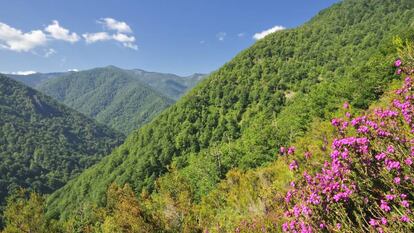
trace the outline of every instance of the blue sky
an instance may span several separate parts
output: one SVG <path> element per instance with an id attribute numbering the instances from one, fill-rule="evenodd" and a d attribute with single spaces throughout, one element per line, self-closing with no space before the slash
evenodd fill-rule
<path id="1" fill-rule="evenodd" d="M 72 69 L 80 70 L 109 65 L 113 65 L 125 68 L 138 68 L 151 71 L 166 72 L 184 75 L 210 72 L 218 68 L 242 50 L 252 45 L 263 34 L 256 34 L 271 29 L 292 28 L 302 24 L 311 18 L 321 10 L 330 6 L 339 0 L 320 0 L 316 1 L 302 0 L 192 0 L 58 0 L 16 0 L 10 1 L 0 0 L 0 72 L 10 72 L 33 71 L 43 72 L 64 71 Z"/>

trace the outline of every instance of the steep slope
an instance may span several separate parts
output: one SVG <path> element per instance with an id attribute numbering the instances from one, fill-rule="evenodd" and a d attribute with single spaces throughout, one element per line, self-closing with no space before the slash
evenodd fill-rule
<path id="1" fill-rule="evenodd" d="M 0 74 L 0 207 L 4 204 L 5 198 L 10 191 L 18 187 L 30 188 L 42 193 L 49 193 L 55 190 L 77 175 L 86 168 L 97 162 L 123 141 L 123 136 L 75 111 L 60 104 L 50 98 L 7 77 Z"/>
<path id="2" fill-rule="evenodd" d="M 64 218 L 82 202 L 89 202 L 101 205 L 105 203 L 105 191 L 112 182 L 123 183 L 129 182 L 137 193 L 144 189 L 152 191 L 154 187 L 154 181 L 173 166 L 188 177 L 193 193 L 194 201 L 198 201 L 212 189 L 220 179 L 224 178 L 228 170 L 235 167 L 246 169 L 263 165 L 275 159 L 275 148 L 287 144 L 305 133 L 311 123 L 317 119 L 327 119 L 346 99 L 356 108 L 364 109 L 380 96 L 390 81 L 390 75 L 394 72 L 389 67 L 389 63 L 395 57 L 390 45 L 392 37 L 398 32 L 413 24 L 414 2 L 410 0 L 347 0 L 323 11 L 303 26 L 271 34 L 240 54 L 206 79 L 152 122 L 131 135 L 124 144 L 111 155 L 53 194 L 49 199 L 49 215 L 56 217 L 60 215 Z"/>
<path id="3" fill-rule="evenodd" d="M 84 71 L 70 73 L 58 78 L 50 80 L 42 84 L 38 89 L 42 92 L 83 113 L 97 120 L 98 121 L 126 134 L 148 122 L 163 110 L 172 104 L 174 101 L 163 95 L 155 91 L 151 87 L 140 81 L 130 72 L 111 66 L 110 67 L 100 68 Z"/>
<path id="4" fill-rule="evenodd" d="M 69 72 L 58 72 L 54 73 L 36 73 L 27 75 L 23 75 L 5 74 L 5 75 L 13 79 L 33 88 L 37 88 L 43 83 L 50 79 L 56 78 L 64 75 Z"/>

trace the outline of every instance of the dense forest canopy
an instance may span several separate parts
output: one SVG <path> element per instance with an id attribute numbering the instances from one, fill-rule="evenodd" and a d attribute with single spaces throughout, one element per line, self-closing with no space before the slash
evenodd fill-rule
<path id="1" fill-rule="evenodd" d="M 77 110 L 95 119 L 99 122 L 107 125 L 127 135 L 136 129 L 149 122 L 161 112 L 176 101 L 179 97 L 185 93 L 204 77 L 203 75 L 195 75 L 187 77 L 182 77 L 175 75 L 152 72 L 148 72 L 141 70 L 126 70 L 118 68 L 114 66 L 110 66 L 83 71 L 66 73 L 60 77 L 52 78 L 46 80 L 36 86 L 38 90 L 54 98 L 68 106 Z M 19 81 L 23 78 L 19 76 Z"/>
<path id="2" fill-rule="evenodd" d="M 65 106 L 31 88 L 25 86 L 0 74 L 0 206 L 4 206 L 6 196 L 19 187 L 28 188 L 44 194 L 50 193 L 63 185 L 69 180 L 75 177 L 84 170 L 97 162 L 110 152 L 123 141 L 124 136 Z"/>
<path id="3" fill-rule="evenodd" d="M 205 79 L 185 96 L 150 123 L 130 135 L 125 143 L 110 155 L 48 198 L 48 216 L 68 218 L 81 203 L 91 203 L 103 206 L 106 202 L 105 192 L 113 181 L 119 184 L 130 183 L 135 192 L 154 192 L 156 179 L 175 168 L 179 177 L 185 177 L 192 192 L 192 201 L 198 202 L 213 189 L 220 180 L 233 168 L 248 169 L 268 164 L 275 159 L 275 148 L 287 144 L 304 135 L 313 121 L 329 119 L 345 99 L 356 109 L 365 109 L 382 95 L 395 71 L 389 67 L 395 55 L 392 44 L 392 37 L 399 34 L 409 35 L 407 26 L 413 24 L 414 2 L 410 0 L 346 0 L 323 11 L 307 23 L 297 28 L 285 30 L 269 35 L 238 55 L 231 61 Z M 166 175 L 163 184 L 174 183 L 175 176 Z"/>

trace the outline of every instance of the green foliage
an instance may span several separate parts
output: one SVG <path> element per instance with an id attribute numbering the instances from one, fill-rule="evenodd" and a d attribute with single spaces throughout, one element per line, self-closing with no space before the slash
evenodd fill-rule
<path id="1" fill-rule="evenodd" d="M 205 76 L 198 73 L 188 77 L 182 77 L 171 74 L 167 74 L 152 72 L 148 72 L 141 70 L 125 70 L 112 66 L 84 71 L 66 73 L 57 78 L 45 78 L 35 87 L 44 93 L 73 108 L 125 134 L 129 133 L 150 121 L 166 108 L 172 104 L 182 95 Z M 14 78 L 26 82 L 24 77 Z"/>
<path id="2" fill-rule="evenodd" d="M 88 205 L 82 206 L 74 216 L 63 224 L 64 232 L 73 233 L 90 233 L 94 232 L 105 233 L 119 232 L 132 233 L 140 233 L 159 232 L 158 224 L 151 216 L 147 216 L 142 206 L 139 202 L 130 186 L 127 184 L 122 187 L 112 184 L 108 189 L 106 195 L 107 199 L 107 203 L 105 207 L 99 207 Z"/>
<path id="3" fill-rule="evenodd" d="M 20 233 L 24 232 L 37 233 L 52 233 L 57 232 L 58 229 L 56 223 L 47 221 L 45 215 L 45 202 L 43 197 L 38 194 L 34 193 L 29 193 L 25 190 L 18 190 L 15 194 L 8 198 L 7 205 L 6 209 L 4 213 L 5 221 L 7 225 L 6 226 L 2 233 Z"/>
<path id="4" fill-rule="evenodd" d="M 135 76 L 135 78 L 146 84 L 151 87 L 158 92 L 174 100 L 177 100 L 189 90 L 195 86 L 199 82 L 207 75 L 196 73 L 192 75 L 184 77 L 172 74 L 166 73 L 149 72 L 137 69 L 134 70 L 129 70 L 127 71 Z"/>
<path id="5" fill-rule="evenodd" d="M 414 2 L 410 0 L 347 0 L 319 13 L 309 22 L 299 28 L 286 30 L 269 35 L 238 55 L 231 61 L 205 79 L 200 84 L 149 124 L 134 132 L 121 147 L 108 157 L 56 192 L 48 199 L 50 216 L 66 218 L 72 214 L 69 210 L 75 209 L 81 202 L 89 202 L 99 205 L 105 205 L 105 191 L 112 182 L 120 184 L 129 183 L 138 194 L 143 190 L 154 191 L 156 179 L 169 171 L 169 167 L 176 165 L 178 178 L 186 178 L 184 185 L 188 186 L 190 202 L 198 202 L 213 189 L 219 180 L 225 178 L 228 171 L 234 168 L 245 170 L 268 164 L 275 159 L 275 148 L 292 142 L 306 134 L 313 122 L 329 119 L 346 99 L 357 109 L 365 109 L 382 95 L 390 82 L 394 71 L 389 67 L 396 55 L 390 42 L 396 33 L 407 33 L 407 25 L 412 25 L 414 16 Z M 170 196 L 176 191 L 164 181 L 165 188 L 159 187 L 155 190 L 165 190 L 165 196 Z M 216 169 L 202 176 L 203 162 L 210 169 Z M 174 184 L 174 176 L 168 175 L 164 178 Z"/>
<path id="6" fill-rule="evenodd" d="M 59 188 L 86 168 L 94 164 L 123 141 L 123 136 L 75 111 L 61 105 L 50 98 L 9 78 L 0 75 L 0 206 L 4 206 L 6 197 L 11 191 L 20 187 L 31 189 L 41 193 L 49 193 Z"/>

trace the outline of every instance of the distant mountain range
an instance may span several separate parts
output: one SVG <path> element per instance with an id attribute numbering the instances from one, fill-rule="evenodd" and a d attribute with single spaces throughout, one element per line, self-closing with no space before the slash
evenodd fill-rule
<path id="1" fill-rule="evenodd" d="M 185 77 L 169 74 L 153 72 L 149 72 L 137 69 L 131 70 L 125 70 L 113 66 L 106 67 L 76 72 L 70 72 L 43 74 L 39 73 L 28 75 L 7 75 L 10 77 L 36 89 L 52 97 L 68 106 L 81 112 L 114 129 L 126 134 L 148 122 L 166 108 L 172 104 L 192 87 L 206 76 L 202 74 L 196 74 Z"/>
<path id="2" fill-rule="evenodd" d="M 35 73 L 26 75 L 8 74 L 4 74 L 7 76 L 18 81 L 23 83 L 28 86 L 33 88 L 37 88 L 39 85 L 48 80 L 62 76 L 70 72 L 56 72 L 54 73 Z"/>

